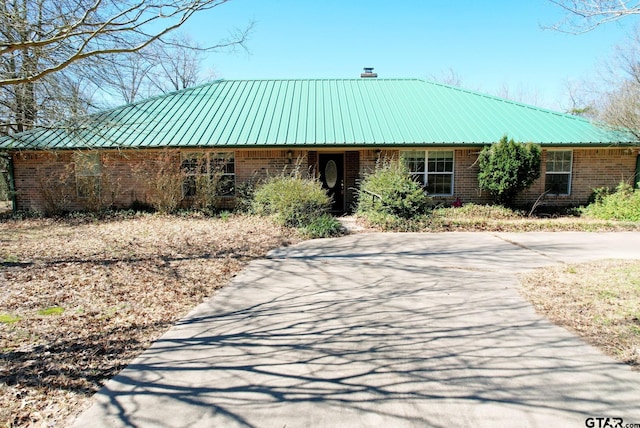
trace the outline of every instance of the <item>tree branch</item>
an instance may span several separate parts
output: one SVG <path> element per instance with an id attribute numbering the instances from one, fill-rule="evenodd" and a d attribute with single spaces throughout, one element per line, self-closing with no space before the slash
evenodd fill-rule
<path id="1" fill-rule="evenodd" d="M 563 9 L 567 14 L 564 19 L 547 28 L 571 34 L 581 34 L 591 31 L 601 25 L 618 20 L 626 16 L 640 14 L 640 2 L 625 0 L 548 0 Z"/>
<path id="2" fill-rule="evenodd" d="M 162 37 L 180 27 L 197 12 L 212 9 L 231 0 L 142 0 L 132 3 L 125 1 L 107 4 L 106 0 L 71 0 L 72 7 L 66 2 L 62 2 L 57 16 L 45 16 L 46 22 L 30 22 L 27 10 L 8 10 L 4 1 L 0 9 L 0 24 L 3 28 L 0 40 L 0 59 L 16 54 L 21 56 L 23 62 L 32 52 L 35 57 L 48 59 L 47 65 L 40 67 L 23 68 L 19 74 L 0 76 L 0 87 L 33 82 L 41 79 L 48 75 L 62 70 L 74 63 L 92 57 L 137 52 L 157 41 L 163 41 Z M 231 37 L 211 46 L 197 49 L 208 51 L 235 46 L 243 46 L 253 27 L 252 22 L 246 29 L 235 33 Z M 78 16 L 66 16 L 65 12 L 70 13 L 75 10 Z M 22 37 L 12 36 L 21 33 Z"/>

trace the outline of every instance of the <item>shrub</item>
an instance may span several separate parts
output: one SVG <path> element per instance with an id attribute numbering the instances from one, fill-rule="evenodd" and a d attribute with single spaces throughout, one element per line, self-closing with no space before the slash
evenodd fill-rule
<path id="1" fill-rule="evenodd" d="M 375 171 L 364 178 L 359 191 L 358 214 L 363 216 L 376 226 L 393 229 L 397 229 L 403 220 L 415 219 L 428 213 L 431 205 L 431 200 L 425 193 L 421 185 L 412 179 L 405 165 L 396 160 L 383 160 L 376 165 Z"/>
<path id="2" fill-rule="evenodd" d="M 176 212 L 183 198 L 183 188 L 184 174 L 180 166 L 180 152 L 172 150 L 164 150 L 151 159 L 147 159 L 143 161 L 134 169 L 134 173 L 144 188 L 148 189 L 146 196 L 146 201 L 157 211 L 164 214 Z"/>
<path id="3" fill-rule="evenodd" d="M 497 203 L 511 206 L 516 195 L 523 190 L 531 186 L 540 175 L 541 152 L 539 146 L 531 143 L 516 143 L 513 139 L 509 140 L 505 135 L 499 142 L 484 148 L 480 154 L 478 160 L 480 171 L 478 175 L 479 187 L 484 190 L 488 191 Z"/>
<path id="4" fill-rule="evenodd" d="M 297 171 L 289 175 L 283 174 L 279 176 L 271 177 L 256 188 L 252 203 L 252 211 L 259 215 L 272 216 L 282 225 L 299 228 L 308 226 L 328 212 L 331 200 L 323 189 L 318 181 L 310 178 L 303 178 Z"/>
<path id="5" fill-rule="evenodd" d="M 45 215 L 50 216 L 59 215 L 69 210 L 70 204 L 74 196 L 75 184 L 71 167 L 66 167 L 60 171 L 54 170 L 49 167 L 44 166 L 37 167 L 35 176 L 36 184 L 36 189 L 42 201 L 42 208 Z"/>
<path id="6" fill-rule="evenodd" d="M 7 158 L 0 156 L 0 201 L 9 200 L 11 196 L 9 188 L 9 162 Z"/>
<path id="7" fill-rule="evenodd" d="M 252 205 L 255 193 L 257 180 L 254 175 L 250 180 L 241 183 L 236 186 L 236 198 L 235 211 L 243 213 L 252 213 Z"/>
<path id="8" fill-rule="evenodd" d="M 582 214 L 587 217 L 591 217 L 606 220 L 633 221 L 640 221 L 640 191 L 634 189 L 627 183 L 621 182 L 617 187 L 615 192 L 609 194 L 600 190 L 596 195 L 595 201 L 582 210 Z"/>
<path id="9" fill-rule="evenodd" d="M 304 236 L 312 239 L 332 237 L 342 235 L 343 230 L 341 223 L 329 214 L 322 214 L 322 215 L 314 219 L 307 225 L 301 228 L 301 231 Z"/>

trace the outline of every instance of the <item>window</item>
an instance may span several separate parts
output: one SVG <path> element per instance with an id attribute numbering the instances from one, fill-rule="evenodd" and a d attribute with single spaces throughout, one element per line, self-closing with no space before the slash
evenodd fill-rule
<path id="1" fill-rule="evenodd" d="M 218 196 L 234 196 L 236 193 L 236 170 L 235 159 L 232 153 L 211 153 L 209 157 L 209 174 L 216 177 L 218 180 Z"/>
<path id="2" fill-rule="evenodd" d="M 216 192 L 217 196 L 235 196 L 235 170 L 234 153 L 225 152 L 213 153 L 189 152 L 191 153 L 183 153 L 182 160 L 182 169 L 184 174 L 183 189 L 183 197 L 195 197 L 198 191 L 198 187 L 202 182 L 200 178 L 208 177 L 211 180 L 217 180 L 217 185 Z"/>
<path id="3" fill-rule="evenodd" d="M 433 151 L 407 151 L 401 152 L 401 157 L 413 178 L 424 186 L 429 194 L 436 195 L 453 195 L 454 157 L 453 151 L 443 151 L 435 150 Z"/>
<path id="4" fill-rule="evenodd" d="M 572 151 L 547 151 L 546 156 L 546 165 L 545 190 L 552 194 L 559 195 L 569 195 L 571 187 L 572 159 Z"/>
<path id="5" fill-rule="evenodd" d="M 87 198 L 94 197 L 100 194 L 101 168 L 100 154 L 95 152 L 80 152 L 74 154 L 74 158 L 76 181 L 77 196 L 80 198 Z"/>

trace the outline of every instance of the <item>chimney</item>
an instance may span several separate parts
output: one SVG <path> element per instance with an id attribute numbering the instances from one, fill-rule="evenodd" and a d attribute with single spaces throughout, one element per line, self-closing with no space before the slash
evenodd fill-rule
<path id="1" fill-rule="evenodd" d="M 377 73 L 375 73 L 373 72 L 374 68 L 372 67 L 364 67 L 364 72 L 359 76 L 362 78 L 377 78 Z"/>

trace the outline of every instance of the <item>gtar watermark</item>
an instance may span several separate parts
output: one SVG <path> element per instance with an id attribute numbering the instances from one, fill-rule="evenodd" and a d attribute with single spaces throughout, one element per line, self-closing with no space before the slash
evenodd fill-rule
<path id="1" fill-rule="evenodd" d="M 640 423 L 625 423 L 623 418 L 608 417 L 588 417 L 585 421 L 585 426 L 588 428 L 640 428 Z"/>

